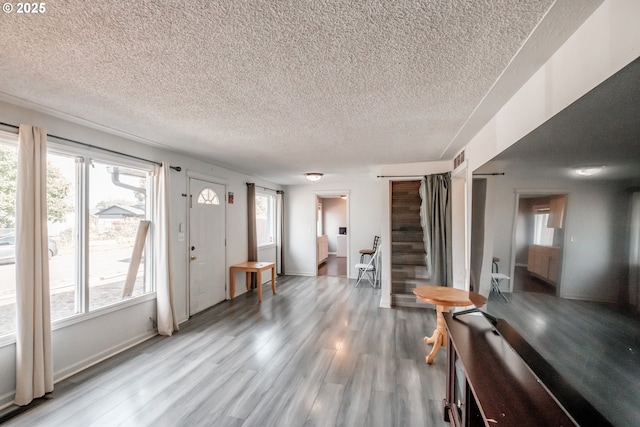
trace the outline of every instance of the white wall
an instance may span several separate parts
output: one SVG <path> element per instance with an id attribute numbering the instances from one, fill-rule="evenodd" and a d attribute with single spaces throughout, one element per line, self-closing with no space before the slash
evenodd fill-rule
<path id="1" fill-rule="evenodd" d="M 359 260 L 359 249 L 371 247 L 374 235 L 380 235 L 381 226 L 379 182 L 374 176 L 359 176 L 353 176 L 340 181 L 321 181 L 302 185 L 290 186 L 285 189 L 285 200 L 287 216 L 285 235 L 286 242 L 285 249 L 286 255 L 285 264 L 286 274 L 295 275 L 312 276 L 316 275 L 316 218 L 315 205 L 316 195 L 320 194 L 347 195 L 347 208 L 349 227 L 347 231 L 349 238 L 347 274 L 354 279 L 358 273 L 352 268 Z"/>
<path id="2" fill-rule="evenodd" d="M 0 101 L 0 121 L 16 125 L 24 123 L 42 127 L 50 134 L 113 150 L 157 162 L 168 161 L 173 166 L 181 166 L 182 172 L 171 171 L 170 180 L 171 230 L 170 235 L 173 252 L 171 264 L 176 314 L 181 322 L 188 319 L 188 239 L 182 242 L 178 241 L 179 224 L 188 225 L 188 198 L 183 196 L 188 190 L 189 175 L 208 179 L 226 186 L 226 191 L 235 193 L 234 204 L 226 206 L 226 235 L 227 239 L 226 256 L 226 280 L 228 284 L 228 265 L 246 261 L 247 255 L 247 199 L 246 182 L 254 182 L 260 186 L 276 189 L 281 188 L 272 183 L 230 170 L 155 146 L 146 145 L 123 137 L 84 126 L 71 117 L 55 117 L 44 112 Z M 152 296 L 135 301 L 116 311 L 106 310 L 91 315 L 79 322 L 66 322 L 55 326 L 52 335 L 54 366 L 54 380 L 59 380 L 154 335 L 149 317 L 155 318 L 155 300 Z M 15 388 L 15 344 L 10 342 L 0 347 L 0 407 L 12 401 Z M 238 293 L 246 292 L 244 275 L 238 275 L 236 289 Z"/>
<path id="3" fill-rule="evenodd" d="M 640 4 L 637 0 L 606 0 L 547 62 L 471 140 L 465 150 L 471 172 L 516 142 L 629 63 L 640 55 Z M 491 246 L 485 246 L 481 288 L 488 282 L 491 260 Z M 485 242 L 494 242 L 492 226 L 485 228 Z M 454 262 L 464 262 L 464 259 L 454 255 Z M 502 228 L 496 232 L 505 232 Z"/>

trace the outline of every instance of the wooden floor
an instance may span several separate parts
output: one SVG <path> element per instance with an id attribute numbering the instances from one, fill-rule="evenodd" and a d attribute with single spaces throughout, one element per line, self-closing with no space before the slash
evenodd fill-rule
<path id="1" fill-rule="evenodd" d="M 318 276 L 347 277 L 346 257 L 336 257 L 335 255 L 329 254 L 327 260 L 318 267 Z"/>
<path id="2" fill-rule="evenodd" d="M 552 285 L 531 275 L 524 266 L 518 266 L 514 268 L 513 287 L 513 293 L 522 292 L 527 292 L 542 293 L 550 295 L 556 295 L 556 288 Z"/>
<path id="3" fill-rule="evenodd" d="M 45 402 L 10 420 L 7 425 L 86 426 L 95 425 L 168 426 L 197 425 L 236 426 L 449 426 L 442 419 L 442 401 L 445 391 L 446 351 L 440 351 L 433 365 L 426 365 L 424 361 L 429 349 L 422 342 L 423 336 L 434 329 L 435 313 L 431 310 L 411 308 L 379 309 L 380 291 L 369 287 L 354 288 L 354 280 L 331 277 L 302 277 L 286 276 L 278 279 L 278 294 L 265 293 L 263 303 L 258 305 L 255 293 L 240 295 L 192 318 L 174 337 L 157 337 L 60 383 Z"/>
<path id="4" fill-rule="evenodd" d="M 640 426 L 640 314 L 618 309 L 612 305 L 583 301 L 563 299 L 543 293 L 521 292 L 506 294 L 509 299 L 508 303 L 492 292 L 487 307 L 488 313 L 505 320 L 523 335 L 528 341 L 555 369 L 567 381 L 597 410 L 615 426 Z"/>

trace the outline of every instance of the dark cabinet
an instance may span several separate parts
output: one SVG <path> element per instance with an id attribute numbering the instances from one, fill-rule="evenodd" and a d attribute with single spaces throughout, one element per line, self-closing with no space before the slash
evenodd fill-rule
<path id="1" fill-rule="evenodd" d="M 445 321 L 448 333 L 447 386 L 444 404 L 445 419 L 453 426 L 572 426 L 577 424 L 565 411 L 493 325 L 484 317 L 473 314 L 468 314 L 454 318 L 451 314 L 445 313 Z M 501 329 L 509 327 L 499 320 Z"/>

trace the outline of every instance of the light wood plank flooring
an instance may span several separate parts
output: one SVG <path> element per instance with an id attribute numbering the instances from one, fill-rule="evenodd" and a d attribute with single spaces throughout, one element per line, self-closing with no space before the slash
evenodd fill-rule
<path id="1" fill-rule="evenodd" d="M 409 308 L 379 309 L 380 291 L 369 287 L 354 288 L 354 280 L 332 277 L 285 277 L 279 278 L 277 295 L 266 292 L 260 305 L 254 293 L 242 295 L 193 317 L 172 337 L 156 337 L 58 384 L 54 392 L 41 404 L 10 420 L 7 425 L 88 426 L 92 425 L 169 426 L 195 425 L 242 426 L 449 426 L 443 421 L 442 402 L 445 391 L 446 351 L 441 351 L 432 366 L 423 363 L 430 348 L 422 343 L 423 336 L 434 329 L 435 313 L 431 310 Z"/>

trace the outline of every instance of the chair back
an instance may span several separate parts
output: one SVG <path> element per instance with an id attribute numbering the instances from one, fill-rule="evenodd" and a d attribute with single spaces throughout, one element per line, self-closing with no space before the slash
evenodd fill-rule
<path id="1" fill-rule="evenodd" d="M 379 236 L 374 236 L 374 240 L 372 248 L 374 251 L 375 252 L 377 248 L 380 238 Z"/>
<path id="2" fill-rule="evenodd" d="M 370 265 L 378 261 L 377 260 L 377 259 L 380 255 L 380 251 L 382 247 L 382 244 L 377 244 L 377 245 L 376 249 L 374 253 L 371 257 L 368 264 Z"/>

